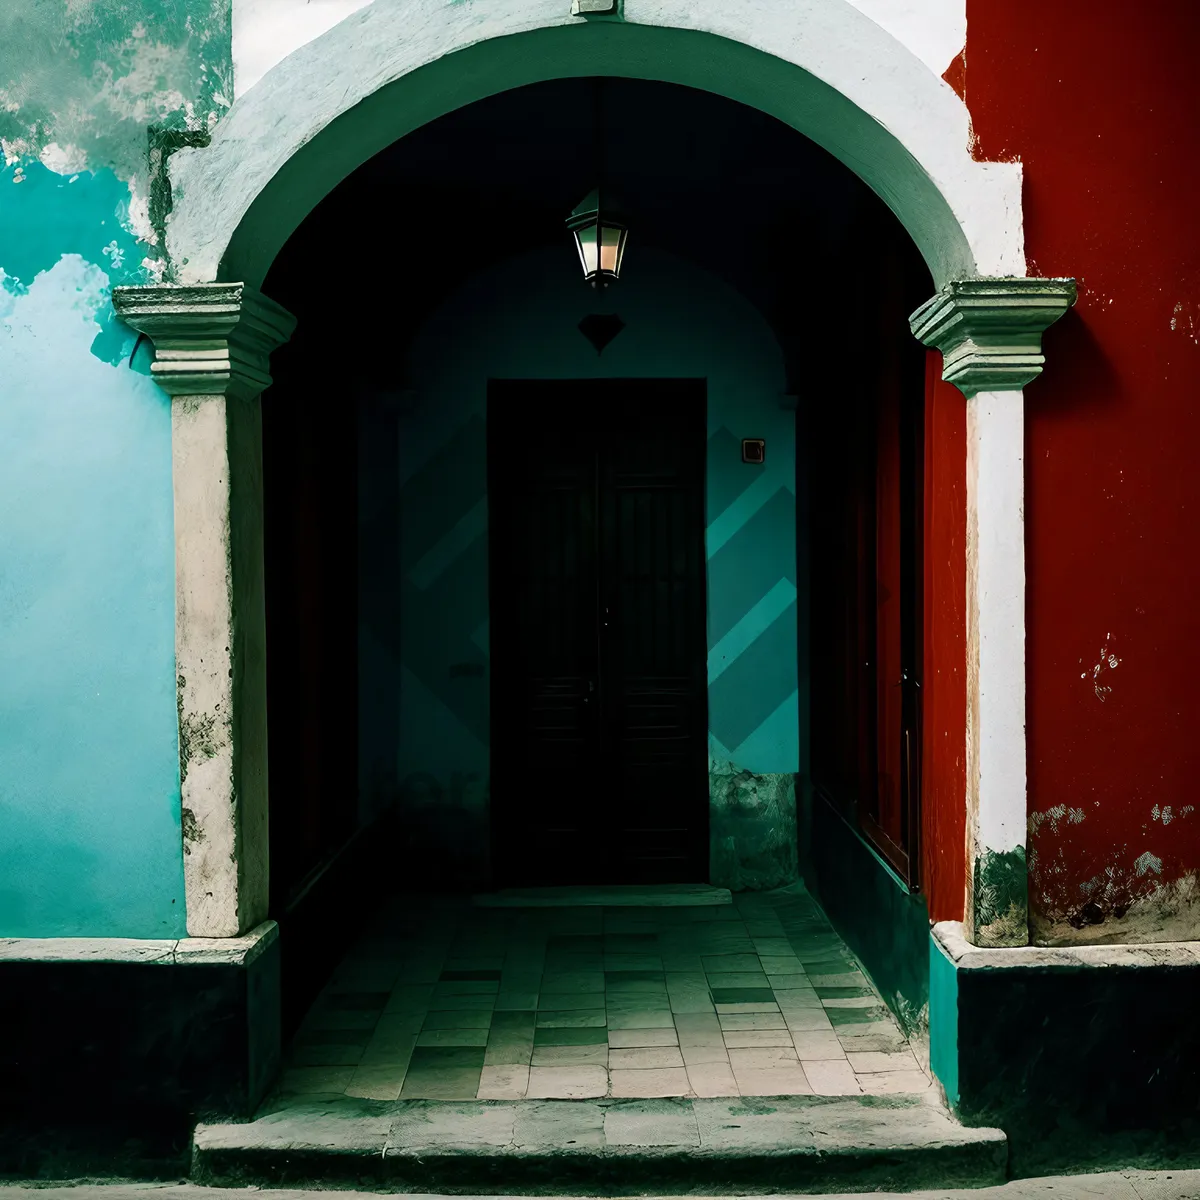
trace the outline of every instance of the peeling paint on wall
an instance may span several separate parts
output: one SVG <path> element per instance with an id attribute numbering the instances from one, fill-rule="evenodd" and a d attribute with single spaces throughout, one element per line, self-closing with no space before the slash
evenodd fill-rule
<path id="1" fill-rule="evenodd" d="M 1112 692 L 1112 685 L 1105 682 L 1122 662 L 1111 650 L 1112 634 L 1108 633 L 1099 654 L 1098 660 L 1089 671 L 1084 671 L 1080 678 L 1086 680 L 1090 677 L 1095 697 L 1103 703 Z"/>
<path id="2" fill-rule="evenodd" d="M 1027 867 L 1024 847 L 1019 846 L 1010 851 L 1002 852 L 987 850 L 976 858 L 974 866 L 974 895 L 976 944 L 991 947 L 1028 944 L 1027 888 Z"/>
<path id="3" fill-rule="evenodd" d="M 763 890 L 784 886 L 798 879 L 795 775 L 782 773 L 756 774 L 730 761 L 710 759 L 710 882 L 734 891 Z"/>
<path id="4" fill-rule="evenodd" d="M 170 5 L 148 2 L 120 4 L 112 0 L 54 0 L 45 3 L 0 5 L 0 148 L 14 183 L 28 182 L 35 166 L 64 179 L 90 172 L 109 172 L 124 186 L 120 226 L 142 243 L 141 252 L 122 255 L 153 278 L 159 240 L 149 219 L 150 171 L 147 156 L 147 131 L 151 127 L 197 133 L 210 131 L 233 100 L 228 0 L 178 0 Z"/>

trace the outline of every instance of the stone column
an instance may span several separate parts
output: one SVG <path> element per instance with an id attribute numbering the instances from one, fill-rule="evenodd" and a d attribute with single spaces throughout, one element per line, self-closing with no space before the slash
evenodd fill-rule
<path id="1" fill-rule="evenodd" d="M 289 337 L 296 322 L 284 309 L 239 282 L 114 288 L 113 304 L 120 317 L 154 342 L 153 377 L 171 397 L 176 589 L 176 662 L 183 842 L 187 931 L 190 937 L 235 937 L 255 927 L 266 917 L 268 894 L 268 832 L 261 416 L 258 396 L 269 384 L 269 353 Z"/>
<path id="2" fill-rule="evenodd" d="M 943 379 L 957 386 L 967 399 L 967 781 L 968 893 L 963 927 L 970 942 L 982 946 L 1024 945 L 1028 942 L 1026 844 L 1025 635 L 1025 589 L 1023 484 L 1023 387 L 1042 372 L 1041 335 L 1075 301 L 1075 280 L 1012 278 L 951 282 L 909 318 L 915 337 L 943 352 Z"/>

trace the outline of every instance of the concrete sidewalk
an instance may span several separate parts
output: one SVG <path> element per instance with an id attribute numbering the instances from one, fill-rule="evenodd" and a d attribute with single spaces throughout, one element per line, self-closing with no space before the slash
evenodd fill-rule
<path id="1" fill-rule="evenodd" d="M 1030 1179 L 977 1189 L 926 1190 L 903 1193 L 841 1193 L 835 1196 L 806 1196 L 802 1200 L 852 1200 L 856 1196 L 884 1200 L 903 1196 L 906 1200 L 1200 1200 L 1200 1170 L 1133 1171 Z M 72 1186 L 0 1186 L 0 1200 L 331 1200 L 331 1192 L 315 1190 L 238 1188 L 211 1188 L 189 1185 L 149 1184 L 80 1184 Z M 335 1194 L 350 1200 L 395 1200 L 395 1194 L 341 1191 Z M 440 1197 L 408 1195 L 405 1200 L 489 1200 L 481 1197 Z M 558 1197 L 554 1200 L 580 1200 L 584 1198 Z M 780 1196 L 762 1200 L 784 1200 Z"/>

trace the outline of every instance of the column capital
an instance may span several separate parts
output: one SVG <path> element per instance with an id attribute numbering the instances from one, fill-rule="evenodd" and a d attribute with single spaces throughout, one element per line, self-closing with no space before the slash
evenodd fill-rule
<path id="1" fill-rule="evenodd" d="M 113 289 L 113 306 L 122 320 L 152 340 L 156 351 L 151 376 L 171 396 L 224 395 L 252 398 L 270 385 L 269 355 L 290 337 L 296 322 L 288 311 L 247 285 L 235 282 L 183 285 L 127 286 Z"/>
<path id="2" fill-rule="evenodd" d="M 1020 390 L 1040 374 L 1045 360 L 1041 350 L 1041 334 L 1076 301 L 1075 279 L 1013 277 L 1009 278 L 983 278 L 950 282 L 910 316 L 910 328 L 920 342 L 943 351 L 943 380 L 955 385 L 968 397 L 980 392 Z"/>

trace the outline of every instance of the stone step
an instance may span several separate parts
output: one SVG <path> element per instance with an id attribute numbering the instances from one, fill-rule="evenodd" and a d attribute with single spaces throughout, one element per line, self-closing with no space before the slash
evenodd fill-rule
<path id="1" fill-rule="evenodd" d="M 194 1130 L 192 1181 L 220 1185 L 300 1186 L 306 1184 L 418 1193 L 607 1195 L 717 1193 L 736 1195 L 984 1186 L 1004 1181 L 1008 1144 L 1002 1130 L 964 1127 L 931 1098 L 905 1096 L 484 1101 L 373 1101 L 331 1096 L 292 1099 L 246 1123 L 205 1123 Z"/>

